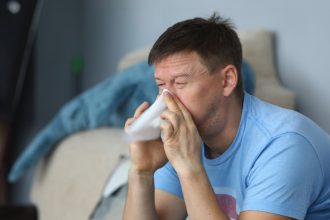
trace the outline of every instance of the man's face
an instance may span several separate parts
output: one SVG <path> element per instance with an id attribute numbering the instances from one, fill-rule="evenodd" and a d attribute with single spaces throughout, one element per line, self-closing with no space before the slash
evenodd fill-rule
<path id="1" fill-rule="evenodd" d="M 211 135 L 212 131 L 216 131 L 219 126 L 221 126 L 220 119 L 221 121 L 221 115 L 220 113 L 223 100 L 223 81 L 221 71 L 211 74 L 209 73 L 207 68 L 201 62 L 200 58 L 196 52 L 183 52 L 170 55 L 170 56 L 155 63 L 155 79 L 161 93 L 163 89 L 168 89 L 171 93 L 175 94 L 191 114 L 201 136 L 206 135 Z"/>

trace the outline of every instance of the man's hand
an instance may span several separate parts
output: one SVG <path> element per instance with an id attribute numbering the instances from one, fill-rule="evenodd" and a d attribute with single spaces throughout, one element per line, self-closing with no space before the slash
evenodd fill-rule
<path id="1" fill-rule="evenodd" d="M 168 92 L 164 92 L 165 100 L 168 110 L 164 111 L 161 115 L 162 122 L 161 123 L 161 128 L 163 135 L 163 141 L 164 147 L 167 157 L 176 171 L 179 175 L 183 172 L 193 172 L 198 171 L 202 169 L 201 156 L 201 145 L 202 141 L 191 115 L 182 103 L 178 99 L 178 98 Z"/>
<path id="2" fill-rule="evenodd" d="M 159 139 L 155 140 L 147 141 L 140 141 L 131 143 L 130 150 L 132 162 L 132 170 L 137 172 L 153 174 L 156 170 L 164 165 L 167 161 L 162 141 Z M 144 101 L 137 109 L 134 115 L 134 117 L 130 118 L 126 121 L 125 128 L 131 125 L 148 107 L 148 103 Z"/>

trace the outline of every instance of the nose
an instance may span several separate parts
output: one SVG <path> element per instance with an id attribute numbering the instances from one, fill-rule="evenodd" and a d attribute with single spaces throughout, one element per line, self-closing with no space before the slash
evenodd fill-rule
<path id="1" fill-rule="evenodd" d="M 167 87 L 165 88 L 160 89 L 158 94 L 157 97 L 161 95 L 165 92 L 167 92 L 173 95 L 176 95 L 173 89 L 170 89 Z"/>

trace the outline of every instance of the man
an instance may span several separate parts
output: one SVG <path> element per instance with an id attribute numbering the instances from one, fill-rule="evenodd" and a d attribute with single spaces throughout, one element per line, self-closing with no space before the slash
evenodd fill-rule
<path id="1" fill-rule="evenodd" d="M 129 188 L 123 219 L 183 219 L 187 216 L 191 219 L 231 219 L 254 220 L 314 219 L 321 220 L 330 219 L 330 137 L 310 120 L 299 113 L 278 107 L 262 101 L 244 92 L 241 75 L 242 50 L 239 39 L 229 22 L 214 14 L 209 20 L 197 18 L 180 22 L 166 30 L 155 43 L 149 54 L 149 63 L 155 65 L 155 79 L 161 93 L 165 88 L 171 92 L 165 92 L 165 99 L 168 109 L 161 114 L 162 139 L 131 143 L 132 166 L 129 173 Z M 134 117 L 127 120 L 126 127 L 133 123 L 149 106 L 144 102 L 136 111 Z"/>

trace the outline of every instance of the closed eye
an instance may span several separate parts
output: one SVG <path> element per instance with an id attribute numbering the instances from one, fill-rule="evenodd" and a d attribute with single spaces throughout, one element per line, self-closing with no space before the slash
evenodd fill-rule
<path id="1" fill-rule="evenodd" d="M 165 85 L 166 84 L 157 84 L 157 85 L 159 89 L 163 89 Z"/>
<path id="2" fill-rule="evenodd" d="M 186 86 L 185 85 L 188 83 L 186 82 L 175 82 L 175 86 L 178 88 L 182 88 Z"/>

